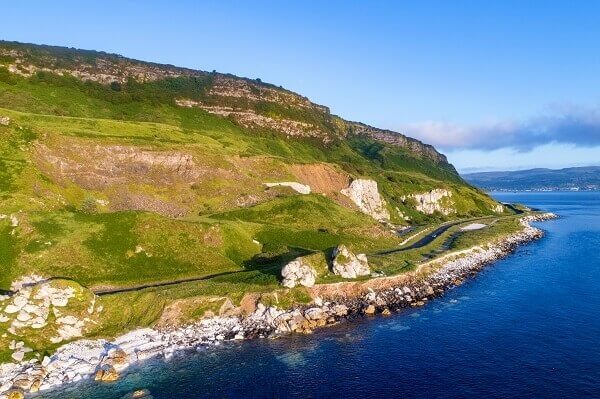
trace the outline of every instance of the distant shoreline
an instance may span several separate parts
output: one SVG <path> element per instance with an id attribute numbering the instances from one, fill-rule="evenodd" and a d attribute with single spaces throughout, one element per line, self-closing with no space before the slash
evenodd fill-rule
<path id="1" fill-rule="evenodd" d="M 600 189 L 588 190 L 570 190 L 566 189 L 554 190 L 541 190 L 530 189 L 526 190 L 512 189 L 511 190 L 505 189 L 494 189 L 490 190 L 481 188 L 486 192 L 491 194 L 496 193 L 517 193 L 521 194 L 526 193 L 600 193 Z"/>

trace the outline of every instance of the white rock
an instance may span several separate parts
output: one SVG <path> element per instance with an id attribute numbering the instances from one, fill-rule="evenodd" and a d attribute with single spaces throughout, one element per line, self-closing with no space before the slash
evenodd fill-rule
<path id="1" fill-rule="evenodd" d="M 51 301 L 52 305 L 56 307 L 64 307 L 68 305 L 69 299 L 68 297 L 55 297 L 51 299 Z"/>
<path id="2" fill-rule="evenodd" d="M 18 313 L 17 317 L 17 321 L 18 320 L 22 322 L 25 322 L 30 320 L 31 318 L 31 316 L 27 313 L 22 310 Z"/>
<path id="3" fill-rule="evenodd" d="M 452 205 L 444 206 L 444 198 L 449 198 L 452 196 L 452 192 L 445 189 L 434 189 L 430 191 L 420 194 L 414 194 L 409 197 L 413 198 L 417 202 L 416 209 L 420 212 L 427 214 L 432 214 L 437 211 L 445 215 L 456 212 Z"/>
<path id="4" fill-rule="evenodd" d="M 21 292 L 19 292 L 19 294 L 15 296 L 13 300 L 13 304 L 21 309 L 22 308 L 28 303 L 28 299 L 29 295 L 25 295 Z"/>
<path id="5" fill-rule="evenodd" d="M 5 313 L 9 314 L 13 314 L 19 312 L 21 309 L 21 307 L 16 306 L 12 304 L 8 304 L 4 310 Z"/>
<path id="6" fill-rule="evenodd" d="M 314 286 L 316 280 L 317 274 L 314 268 L 304 263 L 303 259 L 299 257 L 284 266 L 281 272 L 283 279 L 283 286 L 290 288 L 300 285 L 310 287 Z"/>
<path id="7" fill-rule="evenodd" d="M 370 275 L 371 272 L 368 264 L 368 260 L 365 254 L 354 254 L 343 244 L 335 248 L 333 253 L 332 270 L 334 274 L 342 276 L 344 278 L 348 278 L 353 279 L 362 276 Z"/>
<path id="8" fill-rule="evenodd" d="M 38 316 L 42 316 L 43 312 L 40 307 L 32 304 L 27 303 L 23 308 L 23 309 L 25 312 L 34 314 Z"/>
<path id="9" fill-rule="evenodd" d="M 390 215 L 385 201 L 381 196 L 378 190 L 377 182 L 373 180 L 361 179 L 357 179 L 352 181 L 348 188 L 341 190 L 342 194 L 350 198 L 358 207 L 361 211 L 379 221 L 389 221 Z"/>
<path id="10" fill-rule="evenodd" d="M 283 186 L 292 188 L 292 189 L 301 194 L 310 194 L 311 190 L 310 186 L 306 185 L 296 182 L 279 182 L 275 183 L 263 183 L 268 187 Z"/>
<path id="11" fill-rule="evenodd" d="M 15 352 L 10 356 L 17 362 L 19 362 L 23 361 L 25 355 L 25 351 L 21 350 L 19 350 Z"/>

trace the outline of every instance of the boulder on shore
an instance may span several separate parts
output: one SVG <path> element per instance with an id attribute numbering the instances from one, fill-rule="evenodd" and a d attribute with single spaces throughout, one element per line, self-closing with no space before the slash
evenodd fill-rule
<path id="1" fill-rule="evenodd" d="M 117 372 L 113 366 L 106 365 L 101 368 L 96 372 L 95 377 L 95 381 L 110 382 L 117 381 L 120 377 L 119 373 Z"/>
<path id="2" fill-rule="evenodd" d="M 344 278 L 353 279 L 362 276 L 370 275 L 371 272 L 369 267 L 368 260 L 365 254 L 353 254 L 345 245 L 341 244 L 333 250 L 332 269 L 333 273 L 341 276 Z"/>
<path id="3" fill-rule="evenodd" d="M 316 280 L 317 274 L 316 270 L 305 262 L 302 257 L 298 257 L 284 266 L 281 273 L 283 278 L 282 285 L 288 288 L 293 288 L 299 285 L 307 287 L 311 287 L 314 286 Z"/>

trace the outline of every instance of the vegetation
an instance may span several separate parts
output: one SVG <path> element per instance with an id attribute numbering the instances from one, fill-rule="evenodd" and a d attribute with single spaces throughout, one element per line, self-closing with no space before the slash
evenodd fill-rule
<path id="1" fill-rule="evenodd" d="M 466 184 L 449 165 L 406 148 L 386 144 L 371 137 L 348 134 L 348 123 L 295 94 L 258 81 L 137 62 L 104 53 L 1 42 L 0 47 L 0 116 L 11 120 L 0 128 L 0 288 L 7 291 L 15 279 L 30 274 L 62 278 L 90 289 L 118 288 L 196 278 L 189 282 L 100 297 L 104 312 L 89 336 L 110 336 L 129 329 L 158 323 L 166 307 L 178 304 L 186 321 L 217 310 L 227 297 L 237 305 L 248 292 L 263 296 L 264 302 L 287 306 L 310 299 L 304 289 L 281 291 L 280 268 L 295 257 L 306 255 L 319 271 L 318 283 L 341 281 L 327 271 L 326 256 L 333 247 L 343 243 L 358 253 L 367 253 L 373 268 L 388 275 L 409 271 L 424 259 L 442 249 L 464 247 L 515 229 L 514 219 L 505 220 L 494 212 L 495 202 L 484 193 Z M 323 167 L 324 176 L 308 176 L 325 187 L 332 170 L 346 177 L 375 179 L 389 209 L 393 225 L 414 225 L 418 230 L 456 219 L 491 217 L 499 220 L 483 232 L 467 232 L 449 242 L 459 227 L 454 226 L 425 247 L 382 256 L 370 255 L 402 244 L 403 238 L 361 211 L 338 190 L 301 195 L 286 187 L 265 188 L 264 182 L 299 180 L 298 169 L 315 165 Z M 275 120 L 288 119 L 316 126 L 326 139 L 291 137 L 273 129 L 247 128 L 234 120 L 194 107 L 180 107 L 175 102 L 182 97 L 215 106 L 237 108 Z M 104 72 L 96 61 L 101 58 L 121 68 L 141 68 L 149 74 L 161 72 L 169 76 L 146 80 L 130 78 L 103 82 L 84 80 L 58 70 L 78 69 L 91 74 Z M 410 195 L 441 188 L 451 191 L 453 211 L 448 215 L 419 213 Z M 248 97 L 211 95 L 215 79 L 226 77 L 251 84 Z M 283 101 L 251 100 L 267 89 L 274 90 Z M 26 336 L 29 345 L 40 350 L 47 344 Z M 26 65 L 39 68 L 31 74 Z M 0 350 L 0 363 L 7 355 Z M 8 72 L 17 65 L 18 73 Z"/>

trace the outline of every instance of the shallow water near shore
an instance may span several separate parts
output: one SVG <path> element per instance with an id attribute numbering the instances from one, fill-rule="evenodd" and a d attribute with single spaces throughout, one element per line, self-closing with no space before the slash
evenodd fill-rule
<path id="1" fill-rule="evenodd" d="M 83 383 L 66 390 L 43 394 L 43 398 L 79 398 L 102 399 L 122 398 L 138 389 L 148 389 L 154 399 L 222 397 L 423 397 L 450 398 L 466 397 L 521 398 L 557 397 L 600 397 L 600 193 L 502 193 L 494 196 L 503 201 L 518 202 L 560 214 L 561 219 L 535 224 L 546 231 L 545 238 L 519 248 L 513 255 L 488 267 L 476 277 L 423 307 L 386 317 L 364 318 L 306 336 L 292 336 L 275 340 L 258 340 L 230 343 L 196 353 L 182 354 L 167 362 L 155 361 L 131 368 L 121 381 L 102 385 Z"/>

